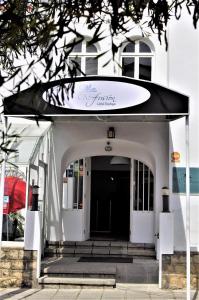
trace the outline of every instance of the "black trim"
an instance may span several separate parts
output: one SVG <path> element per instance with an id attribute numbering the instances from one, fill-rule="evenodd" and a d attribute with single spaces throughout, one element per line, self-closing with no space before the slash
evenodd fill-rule
<path id="1" fill-rule="evenodd" d="M 189 98 L 184 95 L 148 81 L 136 80 L 131 78 L 125 77 L 92 76 L 86 77 L 68 78 L 45 83 L 38 84 L 28 89 L 10 97 L 4 99 L 4 107 L 5 115 L 22 115 L 26 116 L 30 115 L 34 115 L 38 116 L 43 115 L 77 115 L 81 116 L 86 115 L 99 115 L 129 114 L 133 115 L 136 114 L 147 114 L 151 115 L 162 114 L 166 116 L 176 114 L 176 118 L 178 114 L 187 115 L 189 112 Z M 149 91 L 151 95 L 148 101 L 138 105 L 121 109 L 100 111 L 91 111 L 71 109 L 58 107 L 45 102 L 42 97 L 43 93 L 50 88 L 61 84 L 79 82 L 81 81 L 113 81 L 119 84 L 123 82 L 136 85 L 143 87 Z"/>

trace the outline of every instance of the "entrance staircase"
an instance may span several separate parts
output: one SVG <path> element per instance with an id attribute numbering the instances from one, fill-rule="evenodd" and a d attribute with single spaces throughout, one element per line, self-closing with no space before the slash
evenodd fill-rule
<path id="1" fill-rule="evenodd" d="M 148 244 L 134 244 L 129 242 L 119 241 L 109 241 L 93 240 L 95 241 L 73 242 L 50 242 L 45 249 L 45 256 L 42 262 L 41 275 L 39 279 L 39 283 L 41 287 L 58 287 L 62 288 L 67 287 L 90 287 L 88 286 L 97 287 L 115 287 L 117 274 L 118 264 L 131 264 L 135 259 L 154 260 L 155 258 L 155 252 L 154 245 Z"/>
<path id="2" fill-rule="evenodd" d="M 132 257 L 133 258 L 137 257 L 142 258 L 155 258 L 155 250 L 153 244 L 135 243 L 126 242 L 122 241 L 104 241 L 97 240 L 93 241 L 73 242 L 49 242 L 45 250 L 45 257 L 76 256 L 80 257 L 83 256 L 97 256 L 101 255 L 106 256 Z"/>

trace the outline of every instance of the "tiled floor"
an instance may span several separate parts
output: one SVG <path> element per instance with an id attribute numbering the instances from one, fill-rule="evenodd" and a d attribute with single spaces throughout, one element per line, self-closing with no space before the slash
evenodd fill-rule
<path id="1" fill-rule="evenodd" d="M 0 300 L 9 299 L 17 299 L 48 300 L 54 299 L 59 300 L 60 299 L 71 300 L 134 300 L 144 300 L 148 299 L 153 300 L 164 300 L 177 299 L 181 300 L 186 299 L 186 290 L 160 290 L 157 285 L 152 284 L 150 285 L 138 284 L 140 285 L 132 284 L 118 284 L 117 288 L 113 289 L 55 289 L 45 289 L 41 290 L 35 289 L 0 289 Z M 197 291 L 191 291 L 191 299 L 194 300 L 199 299 Z"/>
<path id="2" fill-rule="evenodd" d="M 147 260 L 143 259 L 133 259 L 133 263 L 104 263 L 106 262 L 96 263 L 78 262 L 79 257 L 66 257 L 64 258 L 50 258 L 43 261 L 45 273 L 55 273 L 57 274 L 62 273 L 66 273 L 74 274 L 72 273 L 81 274 L 91 274 L 96 273 L 96 269 L 99 274 L 116 274 L 116 282 L 119 283 L 146 283 L 144 284 L 158 283 L 158 263 L 156 260 L 152 259 Z"/>

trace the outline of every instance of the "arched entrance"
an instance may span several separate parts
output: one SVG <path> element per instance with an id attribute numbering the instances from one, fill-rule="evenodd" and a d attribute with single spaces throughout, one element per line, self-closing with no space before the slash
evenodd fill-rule
<path id="1" fill-rule="evenodd" d="M 154 229 L 155 217 L 154 180 L 151 179 L 154 172 L 153 156 L 141 145 L 126 141 L 114 140 L 114 152 L 107 156 L 107 152 L 98 150 L 104 148 L 105 141 L 99 140 L 92 141 L 73 147 L 66 152 L 61 164 L 67 166 L 67 170 L 63 170 L 64 177 L 63 180 L 63 208 L 62 212 L 63 220 L 63 240 L 82 241 L 92 238 L 101 238 L 126 240 L 137 243 L 154 243 L 154 239 L 155 227 Z M 128 159 L 128 164 L 118 164 L 112 165 L 111 161 L 113 157 L 120 157 Z M 70 195 L 66 200 L 65 194 Z"/>

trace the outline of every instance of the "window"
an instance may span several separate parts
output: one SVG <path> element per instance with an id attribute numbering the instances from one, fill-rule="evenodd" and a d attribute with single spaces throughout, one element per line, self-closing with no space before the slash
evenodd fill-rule
<path id="1" fill-rule="evenodd" d="M 131 41 L 133 42 L 126 44 L 122 52 L 122 59 L 121 63 L 122 67 L 122 76 L 126 76 L 131 77 L 137 79 L 141 79 L 151 81 L 152 77 L 152 67 L 153 53 L 151 49 L 145 42 L 141 41 Z"/>
<path id="2" fill-rule="evenodd" d="M 148 166 L 141 162 L 136 160 L 134 164 L 135 170 L 135 177 L 134 203 L 134 210 L 139 211 L 153 211 L 154 187 L 154 178 L 152 173 Z"/>
<path id="3" fill-rule="evenodd" d="M 66 209 L 82 209 L 83 207 L 83 178 L 84 166 L 83 159 L 82 159 L 75 161 L 68 166 L 70 167 L 67 168 L 63 178 L 63 208 Z"/>
<path id="4" fill-rule="evenodd" d="M 98 60 L 96 59 L 97 53 L 97 49 L 95 45 L 89 45 L 87 40 L 77 44 L 73 49 L 69 57 L 69 66 L 74 67 L 75 67 L 77 72 L 77 76 L 81 76 L 81 71 L 87 75 L 97 75 L 98 73 Z"/>

